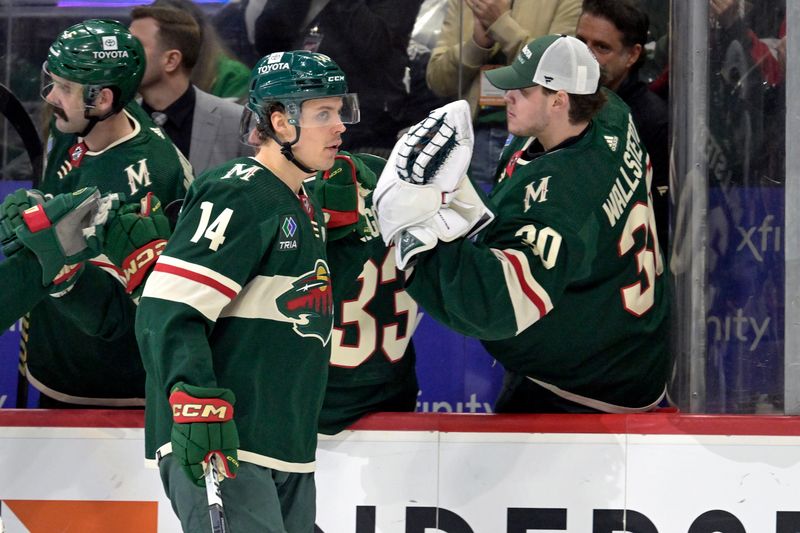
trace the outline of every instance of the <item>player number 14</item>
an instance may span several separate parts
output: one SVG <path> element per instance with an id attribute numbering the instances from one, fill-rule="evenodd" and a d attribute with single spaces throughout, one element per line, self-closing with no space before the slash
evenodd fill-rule
<path id="1" fill-rule="evenodd" d="M 196 231 L 190 240 L 195 244 L 203 237 L 210 240 L 209 249 L 216 252 L 220 246 L 225 242 L 225 232 L 233 214 L 233 210 L 229 208 L 225 208 L 220 215 L 209 224 L 214 206 L 212 202 L 205 201 L 200 204 L 201 213 L 201 217 Z"/>

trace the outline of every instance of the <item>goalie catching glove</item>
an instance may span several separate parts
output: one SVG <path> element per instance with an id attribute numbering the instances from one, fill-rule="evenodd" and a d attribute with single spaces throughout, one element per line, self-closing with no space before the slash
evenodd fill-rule
<path id="1" fill-rule="evenodd" d="M 382 173 L 374 195 L 380 230 L 386 244 L 396 243 L 397 265 L 404 270 L 415 255 L 434 247 L 439 240 L 446 242 L 476 233 L 494 218 L 466 174 L 470 162 L 474 142 L 470 109 L 466 101 L 460 100 L 432 111 L 426 119 L 411 128 L 396 144 Z"/>
<path id="2" fill-rule="evenodd" d="M 127 204 L 111 214 L 106 227 L 103 251 L 112 263 L 121 269 L 126 281 L 126 290 L 129 295 L 143 286 L 143 282 L 163 250 L 171 233 L 169 221 L 162 208 L 159 199 L 149 192 L 138 202 Z"/>
<path id="3" fill-rule="evenodd" d="M 377 181 L 376 175 L 358 155 L 354 156 L 342 150 L 336 155 L 333 167 L 326 171 L 317 173 L 314 185 L 314 197 L 323 208 L 329 240 L 337 240 L 355 231 L 360 237 L 371 233 L 371 227 L 365 213 L 365 198 L 375 188 Z"/>
<path id="4" fill-rule="evenodd" d="M 219 472 L 220 479 L 227 477 L 234 478 L 239 467 L 237 451 L 239 446 L 239 436 L 233 417 L 234 411 L 235 395 L 230 389 L 199 387 L 179 382 L 172 389 L 169 399 L 173 415 L 173 423 L 171 435 L 172 454 L 192 481 L 199 486 L 205 486 L 204 476 L 206 465 L 212 455 L 219 459 L 218 464 L 222 466 Z"/>

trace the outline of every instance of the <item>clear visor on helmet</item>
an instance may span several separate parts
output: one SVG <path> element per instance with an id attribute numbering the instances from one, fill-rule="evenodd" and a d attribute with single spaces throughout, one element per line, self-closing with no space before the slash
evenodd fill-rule
<path id="1" fill-rule="evenodd" d="M 42 67 L 40 90 L 41 97 L 53 107 L 65 110 L 80 111 L 92 106 L 87 106 L 84 100 L 85 92 L 85 85 L 76 82 L 70 81 L 50 73 L 45 62 Z"/>
<path id="2" fill-rule="evenodd" d="M 245 107 L 240 120 L 239 138 L 242 143 L 248 145 L 257 146 L 258 144 L 257 139 L 251 138 L 251 133 L 253 133 L 257 125 L 257 116 L 253 111 L 246 107 Z"/>
<path id="3" fill-rule="evenodd" d="M 342 124 L 354 124 L 360 121 L 360 113 L 357 95 L 353 92 L 341 96 L 327 97 L 305 100 L 301 102 L 298 110 L 296 102 L 287 101 L 287 111 L 291 122 L 303 128 L 324 127 L 330 127 Z"/>
<path id="4" fill-rule="evenodd" d="M 299 125 L 301 129 L 320 127 L 334 127 L 340 124 L 354 124 L 360 121 L 360 113 L 357 94 L 349 93 L 344 95 L 303 100 L 282 99 L 290 124 Z M 240 139 L 243 143 L 251 145 L 257 144 L 258 139 L 250 135 L 258 124 L 258 117 L 253 111 L 245 107 L 240 123 Z"/>

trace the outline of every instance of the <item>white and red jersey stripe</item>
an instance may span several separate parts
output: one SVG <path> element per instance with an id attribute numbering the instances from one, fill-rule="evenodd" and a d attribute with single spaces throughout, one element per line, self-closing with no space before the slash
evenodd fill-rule
<path id="1" fill-rule="evenodd" d="M 230 303 L 242 289 L 241 285 L 227 277 L 209 268 L 169 256 L 161 255 L 154 268 L 147 282 L 142 296 L 162 299 L 186 304 L 195 309 L 211 321 L 216 321 L 222 309 Z"/>
<path id="2" fill-rule="evenodd" d="M 526 256 L 522 251 L 511 249 L 491 249 L 501 264 L 509 296 L 514 312 L 517 330 L 516 334 L 519 334 L 554 308 L 549 295 L 533 276 Z"/>

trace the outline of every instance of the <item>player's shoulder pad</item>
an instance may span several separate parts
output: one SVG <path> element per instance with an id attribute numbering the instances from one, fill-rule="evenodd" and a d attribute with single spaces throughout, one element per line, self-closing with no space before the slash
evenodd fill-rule
<path id="1" fill-rule="evenodd" d="M 228 201 L 241 205 L 247 204 L 256 212 L 266 217 L 272 209 L 296 199 L 286 185 L 268 169 L 251 157 L 241 157 L 229 161 L 221 165 L 209 169 L 196 179 L 192 186 L 198 194 L 227 197 Z"/>
<path id="2" fill-rule="evenodd" d="M 265 176 L 271 174 L 265 167 L 251 157 L 240 157 L 210 168 L 205 170 L 197 179 L 203 179 L 218 180 L 224 184 L 234 187 L 244 187 L 251 186 L 256 182 L 255 178 L 258 176 Z"/>

